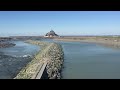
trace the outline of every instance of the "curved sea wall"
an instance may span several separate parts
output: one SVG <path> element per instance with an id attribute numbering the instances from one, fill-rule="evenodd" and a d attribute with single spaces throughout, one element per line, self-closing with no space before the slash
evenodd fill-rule
<path id="1" fill-rule="evenodd" d="M 45 58 L 47 58 L 47 64 L 45 68 L 45 71 L 46 69 L 48 79 L 60 79 L 61 77 L 61 72 L 64 58 L 64 54 L 62 48 L 62 46 L 61 45 L 56 43 L 52 43 L 37 41 L 36 41 L 29 40 L 25 42 L 33 44 L 38 45 L 42 48 L 41 49 L 34 57 L 33 60 L 26 65 L 27 66 L 23 68 L 17 75 L 14 79 L 32 79 L 35 74 L 37 71 L 40 65 L 44 62 L 45 62 Z"/>

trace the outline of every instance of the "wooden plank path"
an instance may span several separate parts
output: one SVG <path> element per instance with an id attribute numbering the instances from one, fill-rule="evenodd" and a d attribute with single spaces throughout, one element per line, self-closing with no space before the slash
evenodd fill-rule
<path id="1" fill-rule="evenodd" d="M 39 64 L 38 68 L 36 72 L 31 79 L 41 79 L 43 73 L 47 64 L 48 60 L 48 59 L 45 58 L 44 61 L 42 61 L 40 65 Z"/>

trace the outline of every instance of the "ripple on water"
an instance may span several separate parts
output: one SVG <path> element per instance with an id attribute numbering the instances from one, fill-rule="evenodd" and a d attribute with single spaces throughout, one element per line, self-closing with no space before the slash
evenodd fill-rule
<path id="1" fill-rule="evenodd" d="M 32 60 L 32 56 L 39 51 L 40 48 L 37 46 L 30 44 L 29 44 L 22 42 L 17 42 L 19 41 L 15 42 L 16 44 L 16 46 L 15 47 L 5 48 L 0 48 L 0 79 L 7 79 L 14 78 L 15 76 L 22 68 L 23 67 L 29 62 Z"/>

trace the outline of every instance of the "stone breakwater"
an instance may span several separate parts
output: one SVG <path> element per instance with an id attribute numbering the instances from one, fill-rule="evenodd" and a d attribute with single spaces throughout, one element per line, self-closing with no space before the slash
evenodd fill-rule
<path id="1" fill-rule="evenodd" d="M 38 68 L 41 64 L 43 61 L 44 63 L 44 58 L 47 58 L 48 59 L 47 63 L 46 68 L 45 68 L 49 79 L 60 79 L 61 77 L 61 73 L 64 57 L 64 55 L 61 45 L 56 43 L 52 43 L 37 41 L 36 41 L 29 40 L 25 42 L 33 44 L 38 45 L 42 48 L 41 49 L 34 57 L 33 60 L 26 65 L 27 66 L 23 68 L 17 75 L 14 79 L 31 79 L 36 72 Z"/>

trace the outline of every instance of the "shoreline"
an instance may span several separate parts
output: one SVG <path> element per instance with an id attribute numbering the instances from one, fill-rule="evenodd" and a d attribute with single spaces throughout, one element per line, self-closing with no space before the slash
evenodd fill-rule
<path id="1" fill-rule="evenodd" d="M 120 41 L 112 40 L 98 39 L 87 39 L 83 40 L 77 39 L 68 39 L 63 38 L 59 39 L 53 39 L 56 41 L 62 41 L 75 42 L 82 42 L 89 43 L 93 43 L 106 46 L 117 48 L 120 48 Z"/>
<path id="2" fill-rule="evenodd" d="M 15 46 L 17 44 L 5 42 L 4 43 L 0 43 L 0 48 L 6 48 Z"/>

